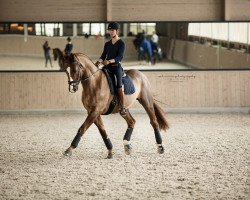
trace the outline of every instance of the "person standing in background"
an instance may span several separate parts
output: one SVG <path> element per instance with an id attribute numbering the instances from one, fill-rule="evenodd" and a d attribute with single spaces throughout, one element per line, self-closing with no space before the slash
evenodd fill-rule
<path id="1" fill-rule="evenodd" d="M 45 57 L 45 67 L 47 67 L 48 59 L 52 68 L 53 67 L 52 64 L 51 57 L 50 56 L 50 52 L 51 48 L 49 46 L 48 41 L 44 41 L 46 42 L 43 44 L 44 55 Z"/>
<path id="2" fill-rule="evenodd" d="M 140 45 L 140 55 L 144 58 L 142 59 L 146 59 L 149 64 L 153 64 L 153 60 L 152 55 L 153 55 L 152 50 L 152 46 L 150 42 L 148 41 L 146 36 L 144 35 L 143 34 L 143 39 Z"/>
<path id="3" fill-rule="evenodd" d="M 156 62 L 156 58 L 157 59 L 160 61 L 161 61 L 163 57 L 161 48 L 159 42 L 159 38 L 155 31 L 153 31 L 153 33 L 151 37 L 151 42 L 153 57 L 153 64 L 157 63 Z"/>
<path id="4" fill-rule="evenodd" d="M 155 31 L 153 31 L 153 33 L 151 37 L 151 41 L 152 49 L 153 50 L 157 51 L 159 47 L 159 38 Z"/>
<path id="5" fill-rule="evenodd" d="M 155 31 L 154 30 L 151 38 L 151 41 L 156 44 L 158 44 L 159 38 Z"/>
<path id="6" fill-rule="evenodd" d="M 72 41 L 71 43 L 71 39 L 69 36 L 67 39 L 67 43 L 64 50 L 65 54 L 70 54 L 72 52 L 73 46 Z"/>

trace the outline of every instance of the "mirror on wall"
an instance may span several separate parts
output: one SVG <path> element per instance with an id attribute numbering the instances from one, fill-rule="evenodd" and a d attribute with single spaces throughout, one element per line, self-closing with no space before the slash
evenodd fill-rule
<path id="1" fill-rule="evenodd" d="M 250 22 L 201 22 L 197 23 L 191 22 L 162 22 L 128 23 L 122 22 L 120 26 L 119 34 L 126 44 L 126 49 L 123 61 L 123 65 L 125 69 L 129 69 L 134 68 L 144 70 L 183 70 L 206 69 L 250 69 Z M 64 52 L 67 43 L 73 43 L 72 53 L 81 52 L 87 55 L 94 61 L 99 58 L 103 50 L 104 43 L 110 39 L 106 30 L 108 23 L 12 23 L 8 23 L 0 22 L 0 71 L 40 70 L 59 70 L 58 61 L 54 59 L 53 49 L 57 48 Z"/>

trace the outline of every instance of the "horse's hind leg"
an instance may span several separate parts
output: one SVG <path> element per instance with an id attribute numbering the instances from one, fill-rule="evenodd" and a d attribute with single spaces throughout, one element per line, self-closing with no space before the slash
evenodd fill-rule
<path id="1" fill-rule="evenodd" d="M 94 122 L 98 129 L 101 135 L 106 146 L 108 150 L 108 154 L 107 158 L 109 159 L 113 157 L 113 150 L 112 152 L 113 146 L 110 140 L 111 139 L 109 139 L 105 129 L 104 126 L 101 116 L 100 116 L 94 121 L 96 122 Z"/>
<path id="2" fill-rule="evenodd" d="M 146 94 L 148 95 L 144 95 L 143 94 L 144 98 L 138 99 L 139 103 L 143 106 L 147 113 L 150 119 L 150 122 L 154 130 L 158 153 L 162 154 L 163 152 L 164 154 L 164 148 L 162 144 L 162 140 L 159 128 L 159 124 L 157 120 L 156 113 L 155 115 L 154 102 L 153 97 L 150 96 L 152 95 Z"/>
<path id="3" fill-rule="evenodd" d="M 131 137 L 134 127 L 136 121 L 135 120 L 130 113 L 129 110 L 127 110 L 126 115 L 120 115 L 126 120 L 128 127 L 124 136 L 123 141 L 125 153 L 128 155 L 130 155 L 132 151 L 132 146 L 130 141 Z"/>

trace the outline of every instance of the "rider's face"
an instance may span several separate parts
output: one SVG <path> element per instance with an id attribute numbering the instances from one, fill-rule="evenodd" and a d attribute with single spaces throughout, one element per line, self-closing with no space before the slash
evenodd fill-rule
<path id="1" fill-rule="evenodd" d="M 117 34 L 117 30 L 113 29 L 109 29 L 111 30 L 108 30 L 108 32 L 112 38 L 116 36 Z"/>

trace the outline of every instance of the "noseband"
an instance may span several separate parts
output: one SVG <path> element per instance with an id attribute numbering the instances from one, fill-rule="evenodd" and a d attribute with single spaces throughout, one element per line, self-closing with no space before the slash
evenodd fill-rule
<path id="1" fill-rule="evenodd" d="M 74 93 L 78 90 L 78 86 L 80 82 L 83 82 L 89 79 L 90 78 L 100 70 L 99 67 L 94 73 L 89 76 L 84 78 L 82 77 L 81 77 L 77 80 L 70 81 L 70 75 L 68 71 L 67 72 L 67 68 L 65 71 L 68 77 L 68 83 L 69 87 L 68 88 L 69 92 Z M 74 62 L 78 64 L 78 68 L 80 68 L 77 70 L 80 70 L 81 66 L 83 68 L 82 64 L 79 61 L 77 57 L 74 57 L 78 60 Z M 80 72 L 78 71 L 78 76 L 80 76 Z M 71 85 L 73 88 L 73 90 L 71 90 Z"/>

